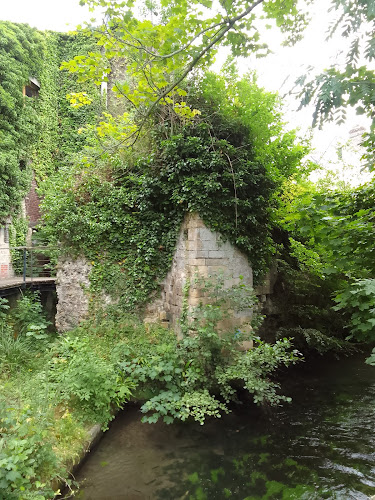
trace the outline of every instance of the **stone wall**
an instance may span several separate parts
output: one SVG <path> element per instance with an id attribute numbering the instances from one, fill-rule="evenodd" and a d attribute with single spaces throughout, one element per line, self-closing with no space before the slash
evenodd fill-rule
<path id="1" fill-rule="evenodd" d="M 86 317 L 88 313 L 89 298 L 86 292 L 90 285 L 89 276 L 91 265 L 83 258 L 76 259 L 64 258 L 59 261 L 57 269 L 56 284 L 56 290 L 58 299 L 55 324 L 58 331 L 63 332 L 77 326 L 80 320 Z"/>
<path id="2" fill-rule="evenodd" d="M 220 274 L 224 275 L 224 286 L 228 288 L 241 282 L 252 287 L 253 281 L 252 269 L 245 255 L 228 242 L 224 242 L 219 233 L 212 231 L 206 227 L 202 219 L 196 214 L 190 214 L 185 218 L 180 231 L 170 271 L 162 283 L 159 296 L 145 308 L 145 322 L 161 322 L 166 326 L 174 327 L 179 332 L 179 321 L 183 308 L 184 298 L 189 308 L 196 306 L 206 298 L 198 285 L 194 283 L 194 279 L 197 275 L 204 277 Z M 77 325 L 81 319 L 87 316 L 89 301 L 86 291 L 89 287 L 89 275 L 91 267 L 84 259 L 65 259 L 60 261 L 57 272 L 57 279 L 56 286 L 58 298 L 56 324 L 58 331 L 65 331 Z M 226 320 L 220 325 L 223 329 L 241 326 L 241 330 L 247 328 L 253 312 L 250 310 L 235 314 L 230 320 Z M 189 287 L 184 286 L 189 283 Z"/>
<path id="3" fill-rule="evenodd" d="M 11 262 L 11 256 L 9 244 L 9 229 L 10 219 L 8 219 L 3 226 L 0 227 L 0 279 L 12 278 L 14 275 Z"/>
<path id="4" fill-rule="evenodd" d="M 228 242 L 224 242 L 220 234 L 207 228 L 198 214 L 190 214 L 186 218 L 181 228 L 171 268 L 161 287 L 161 297 L 147 306 L 145 322 L 162 321 L 165 325 L 169 325 L 178 330 L 178 322 L 182 312 L 184 297 L 185 293 L 188 307 L 192 308 L 204 300 L 203 294 L 198 285 L 191 285 L 185 292 L 185 284 L 193 282 L 196 275 L 207 277 L 211 275 L 224 274 L 224 286 L 228 288 L 241 282 L 252 287 L 253 281 L 252 269 L 246 256 Z M 247 324 L 251 318 L 252 311 L 249 310 L 238 314 L 221 326 L 228 328 L 235 325 Z"/>

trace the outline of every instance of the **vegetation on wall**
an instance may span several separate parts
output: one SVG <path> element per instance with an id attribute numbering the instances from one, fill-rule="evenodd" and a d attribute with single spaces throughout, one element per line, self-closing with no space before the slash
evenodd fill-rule
<path id="1" fill-rule="evenodd" d="M 126 309 L 131 310 L 138 304 L 145 302 L 169 269 L 180 224 L 187 213 L 198 212 L 211 229 L 219 232 L 248 256 L 257 278 L 262 278 L 274 249 L 270 235 L 272 205 L 276 206 L 275 192 L 290 175 L 303 171 L 301 161 L 308 146 L 297 144 L 294 132 L 284 132 L 277 97 L 259 88 L 251 76 L 238 80 L 234 75 L 229 86 L 221 76 L 209 74 L 191 83 L 191 98 L 201 110 L 193 121 L 186 122 L 173 112 L 173 108 L 161 107 L 155 115 L 155 126 L 152 142 L 138 145 L 139 151 L 101 152 L 96 145 L 83 151 L 74 168 L 62 170 L 46 184 L 44 203 L 44 233 L 50 241 L 60 241 L 68 251 L 84 254 L 93 265 L 91 280 L 95 290 L 101 289 L 120 297 Z M 85 130 L 86 137 L 92 141 L 89 130 Z"/>
<path id="2" fill-rule="evenodd" d="M 34 142 L 33 152 L 31 160 L 38 184 L 57 171 L 61 166 L 69 163 L 72 154 L 83 148 L 85 138 L 79 135 L 78 130 L 82 127 L 96 122 L 101 110 L 101 101 L 100 92 L 94 84 L 85 85 L 90 93 L 93 104 L 82 109 L 72 108 L 67 98 L 67 93 L 81 90 L 82 85 L 76 81 L 75 77 L 60 70 L 61 61 L 87 53 L 94 47 L 94 39 L 86 35 L 73 35 L 49 32 L 42 33 L 44 40 L 44 58 L 40 76 L 41 86 L 38 98 L 37 108 L 39 123 L 38 140 Z"/>
<path id="3" fill-rule="evenodd" d="M 43 36 L 35 30 L 26 25 L 17 25 L 7 22 L 0 22 L 0 141 L 1 145 L 0 158 L 0 223 L 17 209 L 22 199 L 26 194 L 29 187 L 31 176 L 31 169 L 28 161 L 30 157 L 31 148 L 37 136 L 39 121 L 35 99 L 23 97 L 23 88 L 29 81 L 30 75 L 40 79 L 43 55 Z"/>
<path id="4" fill-rule="evenodd" d="M 59 67 L 62 61 L 88 52 L 94 45 L 93 39 L 86 35 L 67 35 L 50 32 L 40 32 L 25 25 L 0 22 L 0 141 L 2 146 L 0 154 L 0 225 L 6 218 L 11 217 L 10 234 L 10 246 L 21 246 L 26 244 L 27 221 L 22 218 L 21 203 L 29 190 L 33 172 L 39 185 L 50 175 L 57 171 L 63 164 L 67 164 L 72 153 L 77 151 L 83 146 L 83 138 L 78 135 L 77 130 L 88 123 L 95 123 L 100 110 L 101 100 L 97 86 L 91 85 L 92 105 L 80 110 L 71 108 L 66 98 L 66 93 L 81 89 L 75 78 L 65 72 L 60 72 Z M 36 78 L 41 86 L 37 96 L 33 97 L 23 97 L 23 87 L 28 84 L 30 78 Z M 19 272 L 23 264 L 19 262 L 19 255 L 12 254 L 12 263 L 15 270 Z"/>
<path id="5" fill-rule="evenodd" d="M 58 36 L 54 33 L 50 32 L 46 32 L 41 34 L 43 38 L 43 62 L 40 73 L 39 79 L 41 86 L 36 103 L 36 108 L 38 115 L 38 132 L 35 140 L 33 144 L 32 153 L 30 157 L 31 167 L 35 175 L 37 183 L 39 183 L 56 170 L 56 151 L 58 147 L 59 137 L 58 104 L 59 81 L 58 68 L 59 64 L 57 54 L 59 43 Z"/>
<path id="6" fill-rule="evenodd" d="M 81 151 L 85 144 L 86 136 L 79 133 L 81 128 L 91 124 L 96 124 L 102 112 L 102 100 L 100 91 L 93 81 L 83 84 L 79 82 L 76 76 L 71 74 L 66 71 L 62 71 L 59 67 L 63 61 L 69 60 L 75 57 L 82 57 L 86 55 L 96 47 L 94 38 L 89 33 L 85 34 L 68 34 L 58 33 L 58 40 L 57 56 L 58 84 L 59 90 L 57 96 L 59 131 L 59 136 L 57 145 L 56 158 L 59 167 L 72 161 L 72 154 Z M 90 97 L 90 105 L 78 108 L 71 105 L 67 96 L 72 93 L 82 92 L 84 90 Z"/>

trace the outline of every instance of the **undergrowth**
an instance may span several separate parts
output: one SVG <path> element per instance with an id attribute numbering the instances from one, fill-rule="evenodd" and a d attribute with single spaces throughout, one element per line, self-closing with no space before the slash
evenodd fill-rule
<path id="1" fill-rule="evenodd" d="M 279 404 L 290 399 L 279 393 L 279 387 L 272 374 L 281 365 L 287 366 L 298 361 L 298 354 L 287 339 L 278 340 L 274 345 L 263 343 L 247 325 L 220 330 L 220 322 L 235 311 L 253 309 L 256 301 L 251 289 L 242 284 L 227 290 L 216 280 L 201 283 L 205 296 L 198 308 L 186 309 L 181 321 L 182 340 L 178 340 L 174 332 L 157 325 L 145 325 L 134 317 L 101 311 L 75 329 L 59 336 L 45 332 L 47 324 L 36 297 L 24 296 L 12 312 L 8 312 L 6 301 L 1 300 L 0 323 L 2 348 L 9 343 L 8 350 L 1 349 L 0 370 L 0 498 L 15 499 L 50 499 L 58 492 L 58 484 L 65 484 L 72 488 L 76 486 L 68 471 L 78 459 L 88 439 L 88 429 L 98 422 L 105 430 L 115 413 L 129 399 L 143 400 L 144 421 L 152 423 L 161 418 L 168 424 L 177 419 L 182 420 L 193 419 L 202 424 L 210 417 L 219 417 L 229 411 L 229 402 L 237 400 L 237 389 L 242 388 L 249 392 L 256 403 Z M 254 342 L 254 347 L 247 351 L 243 350 L 244 340 Z"/>

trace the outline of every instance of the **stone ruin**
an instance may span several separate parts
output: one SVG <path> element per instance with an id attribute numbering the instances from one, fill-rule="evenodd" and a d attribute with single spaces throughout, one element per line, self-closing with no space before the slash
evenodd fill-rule
<path id="1" fill-rule="evenodd" d="M 184 298 L 189 308 L 197 306 L 203 298 L 203 292 L 195 285 L 185 288 L 186 282 L 191 282 L 197 274 L 203 277 L 220 274 L 224 276 L 224 287 L 230 287 L 241 282 L 249 286 L 253 286 L 253 272 L 246 256 L 230 243 L 222 238 L 220 234 L 209 229 L 198 214 L 188 214 L 185 219 L 179 234 L 171 268 L 168 274 L 161 284 L 161 290 L 158 297 L 146 306 L 144 322 L 160 322 L 166 326 L 174 327 L 178 332 L 179 319 L 183 310 Z M 74 327 L 88 314 L 89 308 L 88 290 L 90 285 L 89 278 L 91 267 L 84 259 L 66 259 L 61 261 L 58 267 L 56 284 L 58 297 L 56 324 L 57 329 L 62 332 Z M 226 320 L 225 327 L 240 326 L 247 328 L 252 315 L 252 309 L 233 315 L 232 320 Z M 266 293 L 267 284 L 263 288 L 262 293 Z"/>

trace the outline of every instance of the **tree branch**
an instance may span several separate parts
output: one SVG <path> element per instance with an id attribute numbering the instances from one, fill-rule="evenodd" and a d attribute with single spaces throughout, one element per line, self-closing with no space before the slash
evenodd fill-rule
<path id="1" fill-rule="evenodd" d="M 190 63 L 179 78 L 166 87 L 165 89 L 158 97 L 151 106 L 147 112 L 144 118 L 144 122 L 145 122 L 159 102 L 164 98 L 175 88 L 179 85 L 194 68 L 206 53 L 208 53 L 214 45 L 216 45 L 235 24 L 237 22 L 248 15 L 257 5 L 261 4 L 265 0 L 256 0 L 253 4 L 246 9 L 243 13 L 233 18 L 226 21 L 226 27 L 220 31 L 212 40 Z"/>

